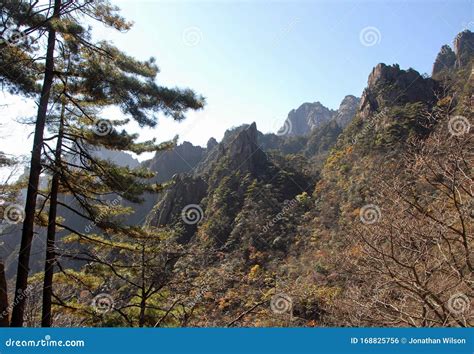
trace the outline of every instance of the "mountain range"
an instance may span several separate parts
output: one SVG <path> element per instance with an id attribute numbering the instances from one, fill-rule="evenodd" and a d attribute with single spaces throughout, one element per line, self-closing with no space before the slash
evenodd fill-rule
<path id="1" fill-rule="evenodd" d="M 184 142 L 167 151 L 159 152 L 151 159 L 140 163 L 127 154 L 104 151 L 102 156 L 131 167 L 143 166 L 157 173 L 152 182 L 167 183 L 162 193 L 147 195 L 142 205 L 131 204 L 136 211 L 127 222 L 172 228 L 176 232 L 179 243 L 186 246 L 195 257 L 179 261 L 174 268 L 176 281 L 190 286 L 173 290 L 200 302 L 206 314 L 189 318 L 188 326 L 254 325 L 279 326 L 291 321 L 291 325 L 369 325 L 387 325 L 389 319 L 386 298 L 401 306 L 415 300 L 400 293 L 400 288 L 373 280 L 377 273 L 360 275 L 367 270 L 361 264 L 368 259 L 359 256 L 365 251 L 356 241 L 356 234 L 371 232 L 356 225 L 361 211 L 368 205 L 389 220 L 392 211 L 402 212 L 407 209 L 391 207 L 397 197 L 380 193 L 401 182 L 404 192 L 420 182 L 412 172 L 418 165 L 403 159 L 412 153 L 411 147 L 422 142 L 425 148 L 415 148 L 418 154 L 437 145 L 430 141 L 438 134 L 446 137 L 441 142 L 452 141 L 447 128 L 449 118 L 456 115 L 472 123 L 474 34 L 465 30 L 455 38 L 453 48 L 444 45 L 434 62 L 432 75 L 428 78 L 411 68 L 403 69 L 398 65 L 377 64 L 369 75 L 367 85 L 360 97 L 346 95 L 337 110 L 331 110 L 319 102 L 305 103 L 289 112 L 282 128 L 274 134 L 262 134 L 254 121 L 228 130 L 221 141 L 210 138 L 205 148 Z M 292 317 L 268 317 L 269 310 L 260 308 L 269 295 L 284 294 L 291 298 Z M 11 277 L 15 268 L 18 229 L 4 239 L 10 253 L 0 255 L 7 258 L 7 274 Z M 36 239 L 32 269 L 40 271 L 42 243 Z M 367 303 L 368 296 L 377 286 L 378 298 L 371 310 L 361 306 L 354 310 L 355 303 Z M 472 140 L 463 142 L 472 153 Z M 424 273 L 426 282 L 437 282 Z M 426 197 L 422 205 L 430 205 L 430 199 Z M 209 291 L 213 296 L 202 296 Z M 468 129 L 465 139 L 471 137 Z"/>

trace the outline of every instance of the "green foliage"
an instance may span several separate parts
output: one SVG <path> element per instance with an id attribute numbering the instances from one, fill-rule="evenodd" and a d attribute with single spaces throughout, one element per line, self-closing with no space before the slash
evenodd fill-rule
<path id="1" fill-rule="evenodd" d="M 389 123 L 385 125 L 382 130 L 378 131 L 374 138 L 377 146 L 387 147 L 402 144 L 409 139 L 426 136 L 430 132 L 429 112 L 427 106 L 424 102 L 417 102 L 415 103 L 408 103 L 403 106 L 398 106 L 392 107 L 386 111 L 386 119 Z"/>
<path id="2" fill-rule="evenodd" d="M 305 150 L 305 154 L 310 156 L 314 155 L 318 155 L 328 151 L 335 143 L 342 130 L 339 126 L 335 121 L 331 121 L 319 128 L 314 130 L 311 134 L 309 138 L 307 146 Z"/>
<path id="3" fill-rule="evenodd" d="M 239 176 L 235 174 L 223 178 L 209 200 L 208 205 L 205 212 L 214 216 L 212 218 L 208 218 L 203 226 L 206 233 L 212 237 L 213 242 L 222 246 L 226 241 L 234 225 L 234 220 L 241 205 L 241 201 L 238 194 L 239 186 Z"/>

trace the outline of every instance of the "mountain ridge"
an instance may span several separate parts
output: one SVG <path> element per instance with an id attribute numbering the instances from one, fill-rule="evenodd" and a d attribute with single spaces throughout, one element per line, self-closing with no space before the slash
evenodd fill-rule
<path id="1" fill-rule="evenodd" d="M 284 124 L 277 133 L 286 134 L 290 136 L 302 136 L 310 134 L 312 130 L 319 128 L 334 119 L 340 127 L 343 128 L 347 125 L 357 109 L 360 99 L 352 95 L 346 95 L 341 102 L 339 107 L 337 110 L 333 110 L 326 107 L 319 101 L 312 103 L 307 102 L 302 104 L 297 108 L 293 109 L 289 112 Z"/>

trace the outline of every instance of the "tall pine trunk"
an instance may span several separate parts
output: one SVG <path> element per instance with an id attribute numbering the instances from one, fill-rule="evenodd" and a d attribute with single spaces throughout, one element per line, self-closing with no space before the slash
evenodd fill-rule
<path id="1" fill-rule="evenodd" d="M 8 325 L 8 300 L 7 285 L 5 273 L 4 269 L 4 265 L 2 261 L 0 261 L 0 327 L 7 327 Z"/>
<path id="2" fill-rule="evenodd" d="M 47 240 L 43 288 L 42 311 L 42 318 L 41 327 L 51 327 L 52 323 L 51 309 L 52 305 L 52 293 L 54 270 L 54 266 L 56 261 L 55 244 L 57 204 L 58 195 L 61 163 L 62 147 L 64 120 L 65 103 L 63 101 L 60 117 L 60 122 L 56 147 L 55 154 L 54 170 L 51 187 L 47 234 Z"/>
<path id="3" fill-rule="evenodd" d="M 145 247 L 146 246 L 142 245 L 141 256 L 142 265 L 141 274 L 141 297 L 140 306 L 139 323 L 139 327 L 144 327 L 145 323 L 145 319 L 146 303 L 147 297 L 145 279 Z"/>
<path id="4" fill-rule="evenodd" d="M 29 181 L 28 186 L 25 207 L 25 215 L 23 226 L 20 250 L 18 260 L 18 266 L 16 284 L 14 305 L 12 313 L 11 327 L 21 327 L 23 324 L 25 307 L 27 296 L 26 290 L 28 283 L 30 253 L 33 236 L 38 188 L 41 169 L 41 153 L 43 145 L 43 137 L 46 120 L 48 105 L 54 74 L 54 56 L 56 37 L 56 31 L 50 27 L 48 34 L 47 50 L 46 55 L 44 79 L 39 103 L 35 129 L 33 148 L 31 157 Z M 55 0 L 53 17 L 58 18 L 60 13 L 61 5 L 61 0 Z"/>
<path id="5" fill-rule="evenodd" d="M 142 289 L 141 299 L 140 304 L 139 325 L 140 328 L 144 327 L 145 323 L 146 303 L 147 300 L 146 295 L 144 289 Z"/>

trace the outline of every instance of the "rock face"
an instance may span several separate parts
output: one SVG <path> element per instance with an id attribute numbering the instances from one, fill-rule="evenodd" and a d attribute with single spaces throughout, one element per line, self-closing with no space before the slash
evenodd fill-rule
<path id="1" fill-rule="evenodd" d="M 98 158 L 109 160 L 115 163 L 120 166 L 127 166 L 131 168 L 135 168 L 139 166 L 140 162 L 129 154 L 121 151 L 113 151 L 104 149 L 100 149 L 96 154 Z"/>
<path id="2" fill-rule="evenodd" d="M 199 177 L 195 177 L 187 175 L 174 175 L 172 182 L 174 184 L 164 192 L 159 201 L 147 218 L 151 226 L 175 225 L 179 223 L 185 228 L 179 240 L 181 242 L 187 242 L 197 228 L 197 222 L 190 218 L 190 222 L 185 222 L 185 218 L 181 218 L 184 208 L 190 206 L 196 214 L 192 217 L 197 217 L 197 221 L 203 217 L 202 210 L 193 208 L 194 205 L 198 205 L 206 194 L 207 189 L 207 185 L 205 181 Z"/>
<path id="3" fill-rule="evenodd" d="M 257 141 L 258 132 L 255 121 L 247 128 L 238 133 L 237 137 L 228 145 L 226 149 L 230 164 L 230 167 L 236 170 L 244 172 L 249 172 L 256 174 L 260 166 L 266 162 L 266 155 L 259 147 Z"/>
<path id="4" fill-rule="evenodd" d="M 282 131 L 289 130 L 288 135 L 295 135 L 299 136 L 308 134 L 313 129 L 321 126 L 329 121 L 333 118 L 335 111 L 329 109 L 319 102 L 313 103 L 305 103 L 295 110 L 289 112 L 285 125 L 289 125 L 291 128 L 287 129 L 284 127 L 280 129 Z"/>
<path id="5" fill-rule="evenodd" d="M 190 204 L 198 204 L 206 193 L 207 187 L 206 183 L 200 178 L 196 178 L 191 176 L 181 175 L 178 174 L 174 176 L 172 181 L 173 185 L 168 189 L 165 192 L 159 203 L 157 204 L 154 215 L 151 221 L 153 226 L 164 225 L 172 223 L 172 218 L 173 214 L 179 214 L 183 207 Z"/>
<path id="6" fill-rule="evenodd" d="M 157 152 L 152 159 L 142 162 L 142 166 L 156 173 L 155 177 L 150 180 L 154 183 L 163 183 L 169 181 L 175 174 L 191 172 L 205 156 L 207 150 L 199 146 L 195 146 L 188 142 L 184 142 L 170 150 Z M 156 203 L 159 197 L 155 194 L 144 194 L 144 201 L 140 204 L 131 204 L 135 212 L 128 217 L 131 224 L 142 224 L 146 216 L 151 210 Z"/>
<path id="7" fill-rule="evenodd" d="M 397 105 L 402 105 L 412 102 L 424 102 L 431 103 L 435 101 L 435 94 L 436 84 L 434 80 L 422 77 L 418 72 L 413 69 L 403 70 L 397 64 L 393 65 L 387 65 L 380 62 L 372 71 L 368 79 L 368 87 L 364 90 L 360 104 L 360 114 L 364 119 L 381 107 L 387 107 Z"/>
<path id="8" fill-rule="evenodd" d="M 143 163 L 144 166 L 157 173 L 156 181 L 163 182 L 168 180 L 177 173 L 181 173 L 188 172 L 197 166 L 197 165 L 204 157 L 207 150 L 199 146 L 195 146 L 189 142 L 183 142 L 183 143 L 170 150 L 157 152 L 153 158 Z"/>
<path id="9" fill-rule="evenodd" d="M 447 70 L 454 68 L 456 60 L 456 56 L 451 47 L 447 45 L 443 45 L 435 60 L 433 67 L 432 74 L 433 77 L 441 73 L 442 71 Z"/>
<path id="10" fill-rule="evenodd" d="M 470 61 L 474 55 L 474 33 L 468 30 L 465 30 L 457 35 L 454 41 L 454 52 L 456 56 L 456 60 L 455 64 L 456 68 L 460 68 L 470 63 Z"/>
<path id="11" fill-rule="evenodd" d="M 474 54 L 474 33 L 468 30 L 465 30 L 457 35 L 453 43 L 454 50 L 448 45 L 443 45 L 439 53 L 436 58 L 433 68 L 432 76 L 435 78 L 444 71 L 462 68 L 469 64 Z"/>
<path id="12" fill-rule="evenodd" d="M 359 105 L 360 99 L 352 95 L 346 95 L 342 101 L 338 110 L 332 110 L 326 107 L 319 102 L 302 104 L 298 109 L 290 111 L 284 125 L 279 131 L 282 132 L 289 132 L 284 135 L 294 136 L 306 136 L 314 130 L 324 126 L 331 121 L 335 121 L 339 127 L 344 128 L 352 119 Z"/>
<path id="13" fill-rule="evenodd" d="M 337 124 L 341 129 L 347 126 L 354 116 L 360 103 L 360 98 L 356 97 L 352 95 L 345 96 L 338 109 L 333 119 L 334 119 Z"/>
<path id="14" fill-rule="evenodd" d="M 209 139 L 207 143 L 207 150 L 209 151 L 217 145 L 218 145 L 218 143 L 215 138 L 214 139 L 213 137 Z"/>
<path id="15" fill-rule="evenodd" d="M 245 124 L 239 127 L 226 131 L 222 140 L 219 144 L 213 146 L 213 148 L 208 150 L 206 157 L 196 168 L 195 175 L 210 175 L 212 172 L 212 166 L 220 162 L 232 169 L 243 172 L 257 173 L 257 170 L 267 163 L 267 159 L 265 154 L 262 150 L 259 143 L 259 134 L 255 122 L 249 125 Z"/>

